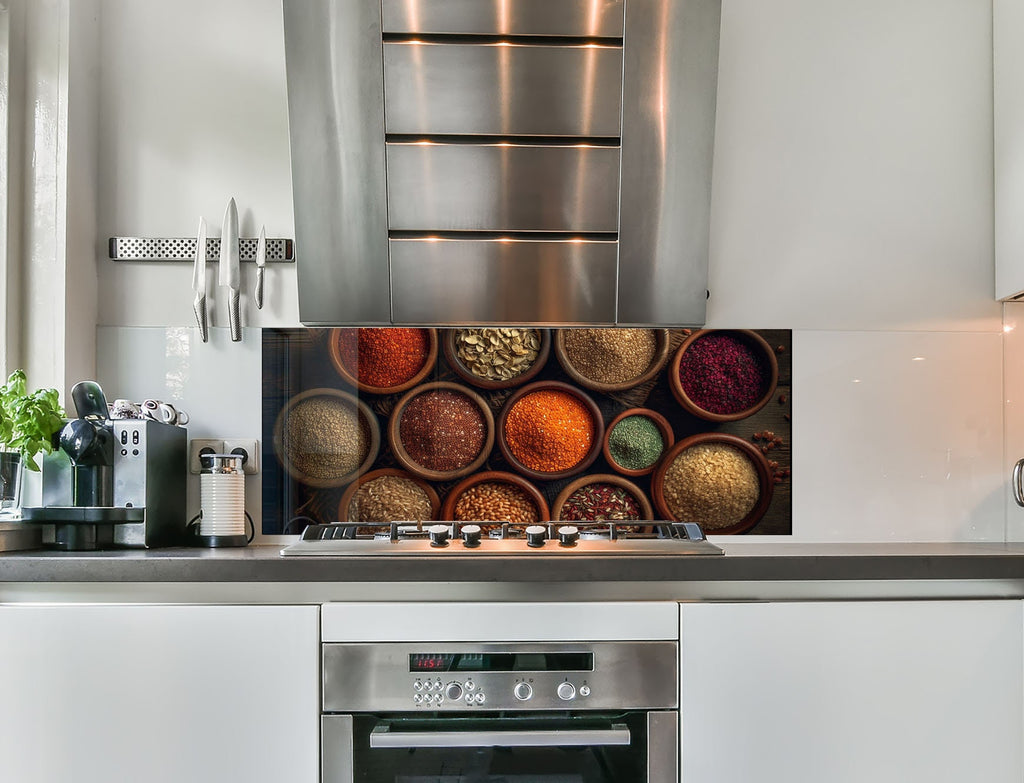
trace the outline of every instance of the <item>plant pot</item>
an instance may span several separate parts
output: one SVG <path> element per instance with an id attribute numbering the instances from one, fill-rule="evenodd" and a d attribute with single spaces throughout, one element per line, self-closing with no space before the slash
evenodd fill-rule
<path id="1" fill-rule="evenodd" d="M 19 517 L 21 506 L 22 480 L 24 466 L 19 452 L 0 452 L 0 517 Z"/>

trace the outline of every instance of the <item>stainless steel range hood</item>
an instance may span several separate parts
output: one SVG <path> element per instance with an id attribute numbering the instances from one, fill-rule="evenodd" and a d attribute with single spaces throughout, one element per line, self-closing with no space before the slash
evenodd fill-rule
<path id="1" fill-rule="evenodd" d="M 354 325 L 499 323 L 700 325 L 705 319 L 709 213 L 721 0 L 283 0 L 300 316 L 306 325 Z"/>

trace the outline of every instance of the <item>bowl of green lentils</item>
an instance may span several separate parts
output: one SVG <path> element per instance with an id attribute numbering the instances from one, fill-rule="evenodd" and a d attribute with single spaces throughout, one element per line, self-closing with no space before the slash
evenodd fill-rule
<path id="1" fill-rule="evenodd" d="M 603 446 L 604 457 L 613 469 L 626 476 L 637 477 L 651 474 L 662 456 L 675 442 L 674 432 L 668 420 L 658 412 L 645 408 L 630 408 L 617 415 L 606 428 Z"/>
<path id="2" fill-rule="evenodd" d="M 551 334 L 549 329 L 525 328 L 457 328 L 444 330 L 442 341 L 444 356 L 452 371 L 466 382 L 483 389 L 504 389 L 519 386 L 533 379 L 546 364 L 551 348 Z"/>
<path id="3" fill-rule="evenodd" d="M 669 357 L 670 335 L 668 329 L 617 328 L 566 328 L 558 330 L 554 340 L 554 351 L 563 370 L 575 383 L 591 390 L 605 393 L 627 390 L 652 380 L 665 365 Z"/>
<path id="4" fill-rule="evenodd" d="M 381 436 L 379 424 L 375 415 L 366 403 L 347 392 L 330 388 L 313 388 L 291 397 L 279 413 L 274 426 L 274 447 L 284 469 L 295 480 L 313 488 L 334 488 L 348 484 L 371 465 L 379 452 Z"/>

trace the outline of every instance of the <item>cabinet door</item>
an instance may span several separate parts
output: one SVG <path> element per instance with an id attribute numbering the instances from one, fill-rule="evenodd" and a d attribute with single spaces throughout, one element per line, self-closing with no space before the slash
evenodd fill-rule
<path id="1" fill-rule="evenodd" d="M 1024 664 L 1022 609 L 1020 601 L 923 601 L 692 605 L 681 606 L 681 707 L 683 783 L 964 783 L 1019 783 L 1022 779 L 1022 671 Z"/>
<path id="2" fill-rule="evenodd" d="M 318 608 L 281 606 L 64 606 L 0 606 L 0 779 L 22 783 L 224 783 L 231 780 L 249 783 L 315 783 L 318 778 Z"/>

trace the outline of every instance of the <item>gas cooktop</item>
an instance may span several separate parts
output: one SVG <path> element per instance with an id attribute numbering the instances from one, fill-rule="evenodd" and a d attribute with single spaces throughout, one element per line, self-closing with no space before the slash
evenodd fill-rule
<path id="1" fill-rule="evenodd" d="M 698 524 L 644 521 L 553 522 L 529 525 L 481 521 L 425 524 L 410 522 L 395 522 L 379 524 L 353 523 L 313 524 L 306 527 L 299 541 L 281 549 L 281 556 L 350 556 L 354 555 L 393 556 L 504 556 L 521 555 L 544 556 L 660 556 L 723 555 L 723 550 L 707 541 Z"/>

